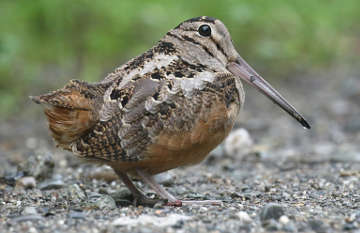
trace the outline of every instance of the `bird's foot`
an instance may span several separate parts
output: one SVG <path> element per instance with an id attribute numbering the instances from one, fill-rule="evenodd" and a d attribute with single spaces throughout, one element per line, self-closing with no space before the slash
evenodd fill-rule
<path id="1" fill-rule="evenodd" d="M 148 198 L 144 196 L 133 196 L 133 205 L 136 206 L 142 206 L 153 207 L 158 203 L 162 204 L 167 202 L 161 199 L 154 199 Z"/>

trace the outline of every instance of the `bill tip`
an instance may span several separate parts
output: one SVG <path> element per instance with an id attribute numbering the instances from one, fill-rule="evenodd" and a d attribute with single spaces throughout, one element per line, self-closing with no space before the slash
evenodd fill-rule
<path id="1" fill-rule="evenodd" d="M 309 123 L 304 119 L 302 119 L 301 122 L 300 122 L 305 129 L 311 129 L 311 127 Z"/>

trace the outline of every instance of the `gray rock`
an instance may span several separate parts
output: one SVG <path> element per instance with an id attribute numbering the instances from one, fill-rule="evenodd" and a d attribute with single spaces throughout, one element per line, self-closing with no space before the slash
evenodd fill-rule
<path id="1" fill-rule="evenodd" d="M 42 182 L 38 185 L 38 188 L 42 190 L 59 189 L 63 187 L 64 187 L 65 183 L 60 179 L 49 179 L 47 180 L 46 180 Z"/>
<path id="2" fill-rule="evenodd" d="M 72 184 L 67 187 L 67 191 L 69 196 L 69 199 L 71 199 L 71 201 L 77 202 L 86 200 L 87 197 L 86 196 L 85 192 L 80 188 L 78 184 Z"/>
<path id="3" fill-rule="evenodd" d="M 26 188 L 26 189 L 29 188 L 34 188 L 36 185 L 36 181 L 34 177 L 30 176 L 26 176 L 21 178 L 16 181 L 16 186 Z"/>
<path id="4" fill-rule="evenodd" d="M 261 209 L 260 216 L 261 221 L 263 221 L 263 222 L 270 219 L 278 220 L 285 212 L 284 207 L 276 203 L 269 203 Z"/>
<path id="5" fill-rule="evenodd" d="M 284 225 L 289 223 L 290 221 L 290 219 L 285 215 L 283 215 L 279 218 L 279 222 Z"/>
<path id="6" fill-rule="evenodd" d="M 252 222 L 252 220 L 250 216 L 244 211 L 241 211 L 237 213 L 238 218 L 239 216 L 240 221 L 244 223 L 248 223 Z"/>
<path id="7" fill-rule="evenodd" d="M 308 223 L 309 227 L 314 231 L 318 233 L 320 233 L 327 232 L 327 231 L 322 221 L 318 220 L 317 220 L 311 219 L 313 220 L 309 220 Z"/>
<path id="8" fill-rule="evenodd" d="M 91 193 L 88 197 L 88 206 L 93 208 L 102 209 L 114 209 L 117 207 L 115 202 L 113 198 L 109 195 L 102 194 L 96 193 Z"/>
<path id="9" fill-rule="evenodd" d="M 86 218 L 86 214 L 80 211 L 78 211 L 70 210 L 69 214 L 68 215 L 69 218 L 76 219 L 84 219 Z"/>
<path id="10" fill-rule="evenodd" d="M 33 215 L 26 215 L 13 218 L 12 221 L 17 222 L 31 221 L 35 221 L 42 220 L 43 218 L 43 217 L 37 214 Z"/>
<path id="11" fill-rule="evenodd" d="M 283 224 L 282 230 L 286 231 L 287 232 L 297 232 L 297 230 L 295 224 L 292 222 L 290 222 L 288 223 L 284 225 Z"/>
<path id="12" fill-rule="evenodd" d="M 224 144 L 224 149 L 226 154 L 230 156 L 241 156 L 246 154 L 250 152 L 253 145 L 254 144 L 252 139 L 250 135 L 247 130 L 243 128 L 238 128 L 240 129 L 233 130 L 227 138 L 225 139 Z"/>
<path id="13" fill-rule="evenodd" d="M 281 224 L 274 219 L 269 219 L 267 220 L 263 223 L 263 227 L 268 231 L 277 231 L 281 228 Z"/>
<path id="14" fill-rule="evenodd" d="M 38 214 L 38 213 L 35 207 L 29 206 L 28 206 L 24 208 L 22 212 L 22 215 L 34 215 Z"/>

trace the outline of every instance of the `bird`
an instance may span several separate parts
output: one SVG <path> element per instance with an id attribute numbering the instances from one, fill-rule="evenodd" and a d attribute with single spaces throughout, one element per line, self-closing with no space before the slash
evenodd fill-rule
<path id="1" fill-rule="evenodd" d="M 287 100 L 256 72 L 239 54 L 234 46 L 229 32 L 225 25 L 218 19 L 206 16 L 201 16 L 184 21 L 169 31 L 150 49 L 117 68 L 101 81 L 94 83 L 71 79 L 63 88 L 38 96 L 29 96 L 34 102 L 43 106 L 52 136 L 58 147 L 70 151 L 76 156 L 86 161 L 110 166 L 131 192 L 137 203 L 153 203 L 153 199 L 147 197 L 134 184 L 131 178 L 139 178 L 157 193 L 167 205 L 180 206 L 187 204 L 215 204 L 221 202 L 217 200 L 180 200 L 167 191 L 153 179 L 155 175 L 180 166 L 186 166 L 199 163 L 218 145 L 223 141 L 232 129 L 245 100 L 245 95 L 242 80 L 254 87 L 293 117 L 305 128 L 310 129 L 310 125 Z"/>

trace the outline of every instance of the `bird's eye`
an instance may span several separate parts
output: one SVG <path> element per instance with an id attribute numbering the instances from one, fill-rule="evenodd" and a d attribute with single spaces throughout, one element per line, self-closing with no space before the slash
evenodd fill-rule
<path id="1" fill-rule="evenodd" d="M 203 24 L 205 25 L 201 25 L 198 30 L 198 31 L 201 36 L 208 37 L 211 35 L 211 27 L 209 25 Z"/>

